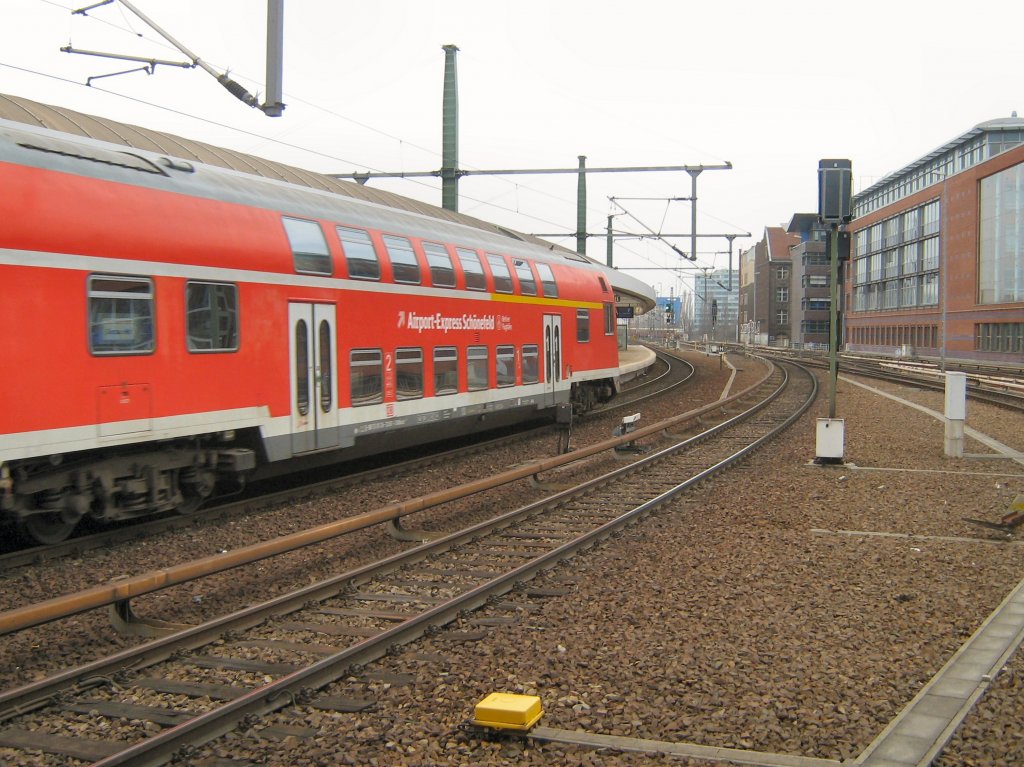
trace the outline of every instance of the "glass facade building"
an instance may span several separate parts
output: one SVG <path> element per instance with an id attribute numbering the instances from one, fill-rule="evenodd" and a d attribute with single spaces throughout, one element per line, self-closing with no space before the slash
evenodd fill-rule
<path id="1" fill-rule="evenodd" d="M 982 123 L 961 136 L 854 196 L 851 261 L 844 285 L 844 304 L 847 310 L 844 339 L 849 350 L 983 361 L 1024 363 L 1024 120 L 1014 116 Z"/>

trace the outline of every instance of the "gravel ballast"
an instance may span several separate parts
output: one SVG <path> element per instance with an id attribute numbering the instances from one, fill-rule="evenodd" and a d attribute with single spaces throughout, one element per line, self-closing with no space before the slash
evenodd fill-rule
<path id="1" fill-rule="evenodd" d="M 509 597 L 519 609 L 487 608 L 518 621 L 490 628 L 478 642 L 453 642 L 447 632 L 417 642 L 378 666 L 416 677 L 410 685 L 370 685 L 357 678 L 335 685 L 336 691 L 378 699 L 378 708 L 355 715 L 291 708 L 279 720 L 314 728 L 317 736 L 261 740 L 256 729 L 220 740 L 209 753 L 259 759 L 262 764 L 501 765 L 595 765 L 688 764 L 692 760 L 518 742 L 491 743 L 468 738 L 457 730 L 476 702 L 493 690 L 540 695 L 546 727 L 838 760 L 852 760 L 911 699 L 1024 576 L 1024 552 L 1016 540 L 964 521 L 964 517 L 996 521 L 1024 488 L 1024 466 L 1009 460 L 944 457 L 942 423 L 918 411 L 841 380 L 837 415 L 845 420 L 845 467 L 814 467 L 815 418 L 827 415 L 826 396 L 786 434 L 737 468 L 713 479 L 629 530 L 533 581 L 531 587 L 569 590 L 570 594 L 539 599 L 520 592 Z M 111 577 L 110 568 L 130 573 L 253 540 L 254 528 L 279 527 L 282 534 L 345 513 L 354 502 L 332 499 L 242 523 L 184 534 L 86 561 L 77 572 L 43 567 L 8 581 L 0 596 L 8 605 L 28 602 L 33 593 L 60 593 Z M 936 763 L 942 767 L 1024 764 L 1024 666 L 1014 657 Z M 129 641 L 111 638 L 101 616 L 90 614 L 11 637 L 0 653 L 6 687 Z M 213 578 L 139 601 L 162 619 L 194 621 L 255 598 L 256 583 Z M 402 546 L 368 531 L 273 566 L 275 592 Z M 679 403 L 640 407 L 646 423 L 693 406 L 698 396 L 712 400 L 728 376 L 716 360 L 694 356 L 702 375 Z M 967 425 L 1024 451 L 1024 423 L 1002 410 L 970 403 Z M 487 504 L 467 504 L 452 517 L 428 511 L 416 524 L 449 528 L 488 513 Z M 943 395 L 866 382 L 941 411 Z M 382 497 L 362 491 L 357 512 L 397 499 L 398 488 L 379 488 Z M 574 431 L 576 445 L 608 437 L 607 424 Z M 748 384 L 755 378 L 754 362 L 734 358 Z M 476 613 L 451 630 L 464 629 L 488 613 Z M 967 454 L 990 452 L 968 438 Z"/>

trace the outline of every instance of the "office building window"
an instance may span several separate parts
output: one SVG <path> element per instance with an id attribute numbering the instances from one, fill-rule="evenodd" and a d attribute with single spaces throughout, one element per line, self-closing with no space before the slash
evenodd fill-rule
<path id="1" fill-rule="evenodd" d="M 980 187 L 979 304 L 994 304 L 1024 301 L 1024 162 L 981 180 Z"/>

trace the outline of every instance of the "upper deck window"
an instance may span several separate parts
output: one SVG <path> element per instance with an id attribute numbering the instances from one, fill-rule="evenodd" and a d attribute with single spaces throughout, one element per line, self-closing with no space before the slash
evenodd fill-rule
<path id="1" fill-rule="evenodd" d="M 432 285 L 439 287 L 455 287 L 455 275 L 450 255 L 443 245 L 424 241 L 423 246 L 430 270 Z"/>
<path id="2" fill-rule="evenodd" d="M 510 272 L 504 258 L 499 255 L 488 254 L 487 257 L 491 270 L 494 281 L 494 287 L 496 292 L 503 293 L 513 293 L 513 285 Z"/>
<path id="3" fill-rule="evenodd" d="M 517 277 L 519 281 L 521 295 L 536 295 L 537 291 L 536 282 L 531 269 L 529 263 L 524 260 L 518 259 L 513 259 Z"/>
<path id="4" fill-rule="evenodd" d="M 549 265 L 542 263 L 535 264 L 541 283 L 542 292 L 545 297 L 554 298 L 558 297 L 558 288 L 552 271 Z"/>
<path id="5" fill-rule="evenodd" d="M 333 272 L 333 267 L 326 239 L 318 222 L 308 220 L 283 217 L 284 226 L 293 252 L 295 268 L 296 272 L 325 275 L 330 276 Z"/>
<path id="6" fill-rule="evenodd" d="M 485 291 L 487 287 L 486 277 L 479 257 L 476 252 L 462 248 L 457 248 L 456 252 L 463 268 L 467 290 Z"/>
<path id="7" fill-rule="evenodd" d="M 342 245 L 350 278 L 368 280 L 380 280 L 380 266 L 377 254 L 368 233 L 364 230 L 338 226 L 336 230 Z"/>
<path id="8" fill-rule="evenodd" d="M 154 320 L 154 297 L 153 284 L 150 279 L 100 275 L 95 275 L 88 278 L 88 312 L 90 349 L 93 354 L 104 355 L 127 355 L 152 353 L 155 349 Z"/>
<path id="9" fill-rule="evenodd" d="M 383 239 L 391 262 L 395 282 L 413 284 L 421 284 L 420 266 L 411 243 L 407 238 L 390 235 L 385 235 Z"/>

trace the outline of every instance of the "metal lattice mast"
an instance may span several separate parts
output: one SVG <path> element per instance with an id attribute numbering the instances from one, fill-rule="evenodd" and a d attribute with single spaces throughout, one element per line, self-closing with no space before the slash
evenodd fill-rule
<path id="1" fill-rule="evenodd" d="M 579 155 L 578 187 L 577 198 L 577 221 L 576 236 L 577 244 L 576 251 L 581 255 L 586 255 L 587 229 L 586 214 L 587 196 L 585 163 L 586 159 L 586 155 Z"/>
<path id="2" fill-rule="evenodd" d="M 447 210 L 458 212 L 458 183 L 459 179 L 458 158 L 458 94 L 456 56 L 459 49 L 455 44 L 442 46 L 445 53 L 445 63 L 443 93 L 442 162 L 440 173 L 442 184 L 442 207 Z"/>

